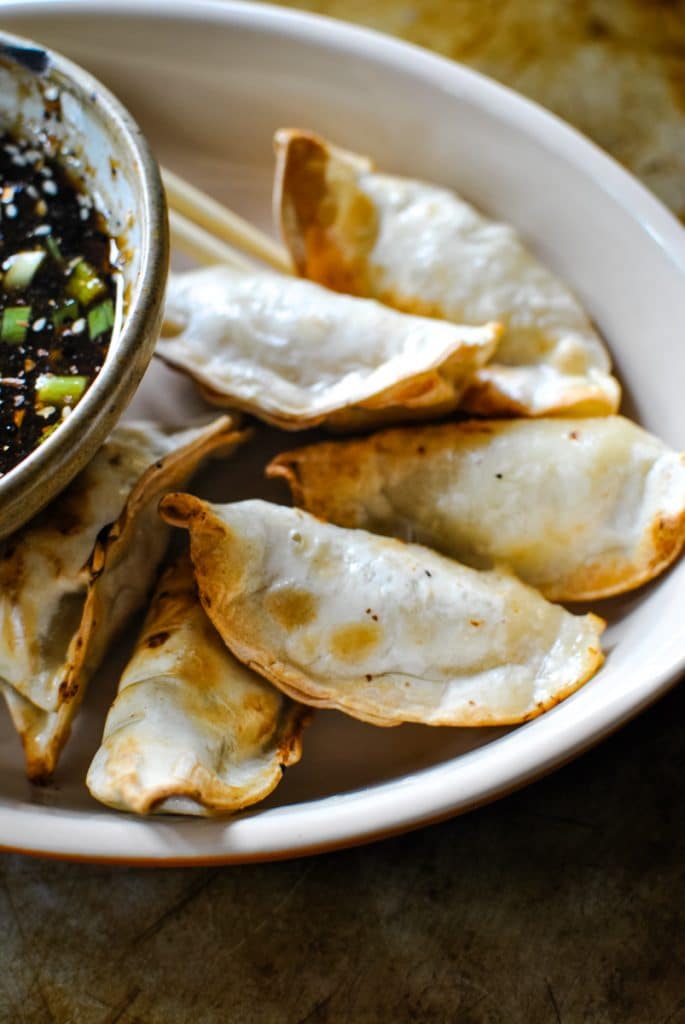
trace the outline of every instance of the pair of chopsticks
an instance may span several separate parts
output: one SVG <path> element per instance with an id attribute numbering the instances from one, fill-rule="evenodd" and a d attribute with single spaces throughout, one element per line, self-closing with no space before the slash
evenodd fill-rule
<path id="1" fill-rule="evenodd" d="M 255 266 L 244 254 L 255 258 L 283 273 L 290 274 L 294 272 L 292 262 L 286 250 L 253 225 L 166 168 L 162 168 L 162 177 L 167 196 L 172 244 L 202 264 L 224 263 L 240 269 L 254 270 Z"/>

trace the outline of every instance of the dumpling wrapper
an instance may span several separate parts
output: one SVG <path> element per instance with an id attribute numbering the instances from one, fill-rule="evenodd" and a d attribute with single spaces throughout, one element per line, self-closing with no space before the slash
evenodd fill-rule
<path id="1" fill-rule="evenodd" d="M 340 526 L 361 528 L 424 544 L 479 569 L 506 564 L 515 574 L 554 601 L 590 600 L 624 592 L 653 578 L 679 556 L 685 542 L 685 458 L 630 421 L 616 416 L 603 418 L 494 421 L 477 421 L 383 431 L 366 439 L 314 445 L 278 455 L 266 470 L 270 477 L 286 477 L 297 505 Z"/>
<path id="2" fill-rule="evenodd" d="M 230 653 L 199 604 L 190 562 L 185 555 L 167 569 L 158 585 L 138 643 L 120 681 L 118 695 L 107 716 L 102 743 L 91 764 L 86 781 L 92 796 L 109 806 L 142 814 L 153 812 L 205 814 L 234 812 L 263 799 L 278 785 L 285 767 L 301 759 L 300 735 L 306 711 L 241 664 Z"/>
<path id="3" fill-rule="evenodd" d="M 339 430 L 442 414 L 456 408 L 468 378 L 493 355 L 501 330 L 498 324 L 467 327 L 401 314 L 375 302 L 340 295 L 308 282 L 267 272 L 247 272 L 219 266 L 169 276 L 163 331 L 155 353 L 173 367 L 192 376 L 210 403 L 243 409 L 284 430 L 298 430 L 323 424 Z"/>
<path id="4" fill-rule="evenodd" d="M 532 718 L 578 688 L 603 662 L 599 638 L 605 623 L 594 615 L 574 616 L 507 574 L 472 570 L 420 546 L 323 523 L 303 511 L 256 500 L 215 507 L 187 494 L 167 494 L 159 509 L 168 522 L 189 529 L 192 561 L 203 606 L 234 655 L 295 699 L 315 706 L 336 708 L 377 725 L 391 725 L 412 721 L 433 725 L 476 726 L 518 723 Z"/>
<path id="5" fill-rule="evenodd" d="M 530 254 L 512 226 L 491 221 L 452 191 L 422 182 L 378 173 L 369 159 L 336 147 L 315 135 L 293 129 L 276 133 L 277 166 L 274 199 L 275 216 L 299 274 L 341 292 L 374 298 L 402 310 L 468 324 L 497 320 L 506 327 L 493 363 L 477 370 L 461 405 L 476 414 L 552 415 L 605 415 L 617 411 L 621 390 L 613 375 L 605 346 L 572 292 Z"/>
<path id="6" fill-rule="evenodd" d="M 157 515 L 157 504 L 164 491 L 184 485 L 207 455 L 231 452 L 246 436 L 235 431 L 235 421 L 226 415 L 204 426 L 168 433 L 152 423 L 118 425 L 91 462 L 60 495 L 30 523 L 0 545 L 0 677 L 5 698 L 24 747 L 29 778 L 47 777 L 55 766 L 88 683 L 113 638 L 148 595 L 170 534 Z"/>

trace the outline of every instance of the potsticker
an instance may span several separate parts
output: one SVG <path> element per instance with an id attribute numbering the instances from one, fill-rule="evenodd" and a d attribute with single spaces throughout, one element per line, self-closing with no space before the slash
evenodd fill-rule
<path id="1" fill-rule="evenodd" d="M 188 481 L 203 459 L 211 454 L 231 452 L 247 435 L 237 433 L 232 418 L 224 416 L 204 426 L 168 433 L 152 423 L 118 425 L 91 462 L 60 495 L 29 524 L 1 543 L 0 550 L 0 679 L 9 710 L 23 743 L 29 777 L 46 777 L 53 771 L 89 681 L 113 638 L 148 595 L 170 534 L 157 515 L 157 505 L 164 492 Z"/>
<path id="2" fill-rule="evenodd" d="M 97 800 L 116 808 L 140 813 L 161 812 L 203 815 L 234 812 L 265 798 L 281 780 L 284 766 L 298 762 L 301 752 L 300 735 L 306 711 L 234 659 L 202 609 L 187 556 L 183 556 L 162 575 L 136 647 L 120 681 L 117 697 L 107 717 L 102 743 L 91 764 L 87 778 L 88 789 Z"/>
<path id="3" fill-rule="evenodd" d="M 501 332 L 499 325 L 462 326 L 399 313 L 376 302 L 339 295 L 309 282 L 265 272 L 250 273 L 220 266 L 170 276 L 166 300 L 164 328 L 155 350 L 158 357 L 195 380 L 206 399 L 217 405 L 243 409 L 284 430 L 297 430 L 322 425 L 338 430 L 438 416 L 455 408 L 474 370 L 491 358 Z"/>
<path id="4" fill-rule="evenodd" d="M 526 721 L 560 701 L 592 676 L 602 661 L 600 636 L 605 623 L 594 615 L 574 616 L 511 576 L 500 572 L 477 572 L 420 546 L 327 524 L 303 511 L 255 500 L 215 507 L 188 494 L 168 494 L 159 509 L 168 521 L 189 530 L 191 555 L 202 605 L 233 654 L 290 696 L 313 706 L 335 708 L 377 725 L 393 725 L 405 722 L 459 726 L 501 725 Z"/>
<path id="5" fill-rule="evenodd" d="M 274 200 L 275 216 L 299 274 L 345 293 L 373 298 L 404 311 L 466 324 L 500 321 L 506 328 L 492 364 L 477 369 L 461 404 L 470 411 L 487 415 L 605 415 L 617 411 L 621 387 L 610 372 L 609 354 L 573 292 L 529 252 L 512 226 L 490 220 L 452 191 L 419 181 L 381 174 L 367 158 L 339 148 L 312 133 L 284 129 L 275 135 L 277 162 Z"/>
<path id="6" fill-rule="evenodd" d="M 474 421 L 383 431 L 364 439 L 313 445 L 278 455 L 268 467 L 268 475 L 287 479 L 297 506 L 341 526 L 361 528 L 422 543 L 471 566 L 487 568 L 503 564 L 550 599 L 568 601 L 596 599 L 628 591 L 653 578 L 677 558 L 685 543 L 685 457 L 624 417 L 569 419 Z"/>

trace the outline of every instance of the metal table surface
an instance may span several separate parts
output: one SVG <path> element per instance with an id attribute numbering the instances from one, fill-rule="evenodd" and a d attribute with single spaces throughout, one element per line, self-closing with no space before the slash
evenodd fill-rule
<path id="1" fill-rule="evenodd" d="M 601 746 L 542 782 L 470 815 L 383 843 L 306 860 L 233 868 L 138 870 L 53 862 L 6 855 L 0 859 L 0 1024 L 184 1024 L 188 1021 L 274 1024 L 396 1022 L 480 1024 L 683 1024 L 685 1018 L 685 809 L 683 778 L 685 694 L 681 686 Z M 292 5 L 372 25 L 466 62 L 545 104 L 584 131 L 632 170 L 685 221 L 685 4 L 676 0 L 577 0 L 511 0 L 497 4 L 466 0 L 313 0 Z"/>

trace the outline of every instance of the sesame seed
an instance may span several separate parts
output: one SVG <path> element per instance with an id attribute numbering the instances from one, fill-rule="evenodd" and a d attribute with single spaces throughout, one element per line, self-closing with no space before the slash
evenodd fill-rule
<path id="1" fill-rule="evenodd" d="M 48 179 L 43 182 L 42 187 L 43 192 L 51 196 L 54 196 L 58 194 L 58 187 L 54 181 Z"/>

